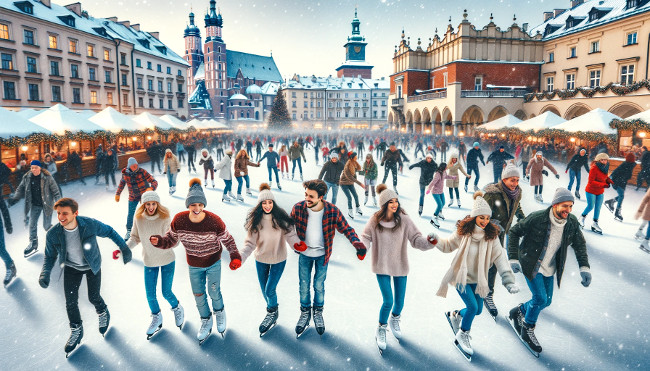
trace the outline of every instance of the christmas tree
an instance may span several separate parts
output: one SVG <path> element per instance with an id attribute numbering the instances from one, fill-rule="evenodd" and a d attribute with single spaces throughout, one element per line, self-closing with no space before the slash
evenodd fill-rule
<path id="1" fill-rule="evenodd" d="M 269 129 L 287 129 L 291 127 L 291 118 L 289 114 L 282 90 L 279 89 L 274 100 L 269 119 Z"/>

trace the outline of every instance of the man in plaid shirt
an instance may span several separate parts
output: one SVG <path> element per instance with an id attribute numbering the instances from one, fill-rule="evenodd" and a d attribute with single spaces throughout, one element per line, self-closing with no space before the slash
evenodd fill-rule
<path id="1" fill-rule="evenodd" d="M 139 167 L 137 160 L 131 156 L 128 160 L 127 167 L 122 170 L 122 177 L 116 192 L 115 199 L 118 203 L 125 185 L 127 185 L 129 194 L 128 214 L 126 227 L 127 232 L 123 240 L 128 240 L 129 238 L 133 223 L 134 214 L 143 193 L 149 188 L 156 189 L 158 184 L 154 177 L 144 169 Z"/>
<path id="2" fill-rule="evenodd" d="M 347 222 L 343 215 L 337 207 L 322 199 L 327 191 L 327 186 L 324 181 L 317 179 L 304 182 L 305 192 L 305 200 L 294 205 L 291 212 L 291 216 L 295 221 L 296 232 L 301 241 L 293 247 L 300 252 L 299 263 L 299 271 L 301 314 L 296 327 L 297 336 L 301 335 L 308 328 L 311 317 L 311 311 L 310 288 L 312 267 L 315 267 L 313 312 L 314 322 L 318 334 L 322 335 L 325 330 L 322 314 L 324 302 L 324 287 L 329 259 L 331 255 L 335 229 L 346 236 L 355 248 L 358 259 L 363 261 L 367 250 L 365 246 L 360 240 L 354 230 Z"/>

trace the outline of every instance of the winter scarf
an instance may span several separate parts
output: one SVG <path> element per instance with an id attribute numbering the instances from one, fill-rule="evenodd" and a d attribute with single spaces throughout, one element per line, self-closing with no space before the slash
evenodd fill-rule
<path id="1" fill-rule="evenodd" d="M 606 175 L 608 174 L 609 165 L 609 161 L 607 164 L 603 164 L 599 162 L 596 162 L 596 166 Z"/>
<path id="2" fill-rule="evenodd" d="M 502 189 L 511 200 L 515 200 L 519 195 L 521 191 L 521 189 L 522 188 L 518 187 L 514 189 L 516 190 L 512 191 L 502 182 Z"/>

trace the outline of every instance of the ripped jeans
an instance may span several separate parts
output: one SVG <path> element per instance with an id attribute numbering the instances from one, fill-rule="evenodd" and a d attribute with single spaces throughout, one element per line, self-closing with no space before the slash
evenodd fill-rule
<path id="1" fill-rule="evenodd" d="M 217 311 L 222 310 L 224 306 L 220 289 L 221 271 L 221 260 L 219 260 L 209 267 L 197 267 L 189 266 L 189 273 L 191 286 L 199 313 L 202 318 L 210 317 L 211 311 L 207 301 L 206 292 L 206 280 L 207 282 L 207 291 L 212 301 L 212 310 Z"/>

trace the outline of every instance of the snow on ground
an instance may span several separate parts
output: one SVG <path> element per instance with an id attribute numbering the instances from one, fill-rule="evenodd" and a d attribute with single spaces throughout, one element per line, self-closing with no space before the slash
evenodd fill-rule
<path id="1" fill-rule="evenodd" d="M 183 248 L 176 248 L 177 264 L 173 289 L 185 309 L 186 323 L 182 331 L 173 325 L 173 312 L 157 290 L 164 319 L 164 329 L 148 342 L 145 335 L 150 319 L 144 289 L 140 246 L 134 252 L 134 260 L 126 266 L 110 257 L 115 247 L 109 239 L 99 239 L 102 256 L 102 294 L 111 312 L 111 328 L 104 339 L 97 332 L 97 316 L 87 298 L 85 282 L 80 289 L 80 303 L 85 333 L 81 347 L 66 360 L 62 349 L 69 334 L 60 270 L 55 267 L 49 289 L 40 288 L 37 281 L 42 264 L 45 232 L 39 227 L 39 253 L 27 260 L 21 256 L 29 238 L 22 222 L 23 201 L 10 209 L 15 233 L 6 236 L 7 247 L 18 267 L 18 278 L 8 289 L 0 289 L 1 369 L 233 369 L 353 369 L 357 370 L 396 369 L 550 369 L 583 370 L 650 369 L 650 313 L 648 309 L 650 255 L 639 250 L 633 236 L 639 223 L 632 218 L 644 193 L 628 186 L 623 211 L 624 223 L 615 222 L 612 214 L 603 207 L 600 225 L 605 233 L 601 237 L 585 229 L 593 280 L 590 288 L 582 288 L 574 254 L 569 253 L 561 289 L 556 288 L 552 306 L 542 312 L 535 332 L 544 349 L 539 359 L 534 358 L 519 341 L 503 316 L 514 306 L 531 298 L 522 274 L 515 275 L 522 292 L 510 296 L 497 279 L 495 301 L 501 314 L 496 323 L 485 313 L 476 318 L 471 333 L 475 354 L 471 365 L 464 360 L 452 344 L 453 337 L 443 312 L 462 308 L 461 298 L 451 289 L 446 300 L 434 295 L 454 255 L 433 250 L 425 252 L 411 249 L 406 301 L 402 316 L 403 341 L 399 343 L 389 334 L 389 345 L 382 358 L 377 351 L 374 338 L 382 298 L 368 260 L 359 261 L 347 239 L 337 234 L 327 276 L 324 317 L 327 330 L 321 339 L 312 327 L 298 340 L 293 329 L 299 316 L 297 255 L 291 252 L 278 291 L 280 317 L 277 326 L 261 339 L 257 328 L 266 313 L 252 258 L 234 273 L 227 268 L 227 253 L 222 266 L 222 289 L 228 321 L 226 339 L 214 334 L 200 347 L 195 338 L 200 321 L 192 296 Z M 115 203 L 113 194 L 89 178 L 87 187 L 77 182 L 63 186 L 64 195 L 79 200 L 81 215 L 92 216 L 113 226 L 120 234 L 124 234 L 128 196 L 124 192 L 120 203 Z M 256 203 L 256 186 L 267 178 L 265 166 L 250 169 L 255 198 L 247 197 L 244 204 L 221 204 L 222 181 L 217 178 L 217 189 L 207 188 L 208 208 L 222 217 L 241 248 L 246 234 L 243 227 L 246 211 Z M 424 217 L 417 217 L 419 169 L 405 169 L 398 186 L 401 203 L 425 234 L 434 229 L 428 222 L 435 206 L 431 196 L 426 197 Z M 190 177 L 184 166 L 175 196 L 169 196 L 165 176 L 157 175 L 162 202 L 174 212 L 182 211 Z M 461 189 L 462 208 L 445 208 L 440 234 L 447 236 L 454 228 L 455 221 L 470 213 L 472 197 Z M 283 192 L 274 191 L 279 204 L 287 210 L 304 197 L 300 181 L 283 181 Z M 561 171 L 561 180 L 545 176 L 544 207 L 548 206 L 555 188 L 566 185 L 569 177 Z M 540 209 L 528 184 L 522 181 L 524 213 Z M 349 222 L 360 233 L 375 207 L 363 207 L 364 215 Z M 305 179 L 316 177 L 320 169 L 309 155 L 305 168 Z M 481 187 L 493 179 L 490 165 L 481 168 Z M 584 198 L 575 204 L 574 214 L 579 215 L 586 205 Z M 346 198 L 340 190 L 337 205 L 346 211 Z M 607 198 L 615 196 L 612 189 L 606 191 Z M 582 195 L 587 176 L 583 171 Z M 555 164 L 559 171 L 566 166 Z"/>

